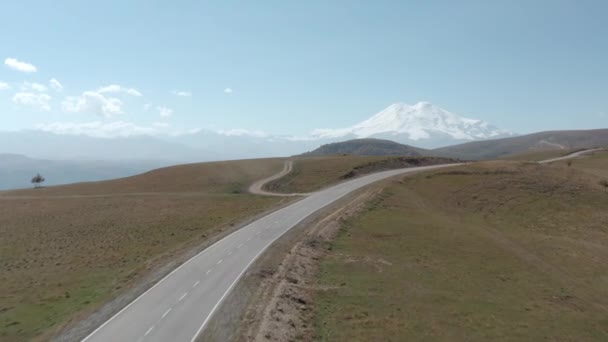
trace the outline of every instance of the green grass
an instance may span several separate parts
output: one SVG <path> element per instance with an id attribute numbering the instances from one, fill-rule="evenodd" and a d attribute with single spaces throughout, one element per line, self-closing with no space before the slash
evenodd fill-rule
<path id="1" fill-rule="evenodd" d="M 324 341 L 523 341 L 608 341 L 608 197 L 586 174 L 564 167 L 498 162 L 480 164 L 423 174 L 393 182 L 363 214 L 347 221 L 329 253 L 322 261 L 317 285 L 323 289 L 316 293 L 314 308 L 318 339 Z"/>

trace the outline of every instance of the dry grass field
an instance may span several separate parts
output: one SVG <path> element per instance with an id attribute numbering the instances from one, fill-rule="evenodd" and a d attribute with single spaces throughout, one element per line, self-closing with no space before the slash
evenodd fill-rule
<path id="1" fill-rule="evenodd" d="M 116 180 L 27 190 L 0 192 L 0 341 L 28 341 L 47 338 L 73 318 L 93 311 L 102 303 L 120 294 L 156 266 L 164 264 L 180 253 L 192 248 L 245 219 L 275 206 L 282 199 L 249 195 L 244 192 L 249 183 L 280 171 L 284 165 L 282 159 L 266 159 L 184 165 L 156 170 L 137 176 Z"/>
<path id="2" fill-rule="evenodd" d="M 501 158 L 501 159 L 519 161 L 540 161 L 555 158 L 561 157 L 571 153 L 576 152 L 576 150 L 568 149 L 564 150 L 548 150 L 528 151 L 521 153 L 516 154 Z"/>
<path id="3" fill-rule="evenodd" d="M 570 160 L 570 164 L 567 160 L 564 161 L 554 162 L 555 165 L 568 166 L 574 169 L 579 170 L 584 172 L 598 177 L 602 180 L 608 180 L 608 150 L 601 151 L 597 151 L 587 155 L 574 159 Z"/>
<path id="4" fill-rule="evenodd" d="M 318 340 L 326 341 L 490 341 L 608 341 L 608 195 L 598 183 L 598 172 L 608 170 L 608 155 L 599 153 L 594 156 L 574 160 L 570 168 L 565 164 L 543 165 L 505 161 L 476 164 L 407 177 L 392 182 L 369 206 L 367 211 L 347 221 L 320 266 L 313 309 Z"/>

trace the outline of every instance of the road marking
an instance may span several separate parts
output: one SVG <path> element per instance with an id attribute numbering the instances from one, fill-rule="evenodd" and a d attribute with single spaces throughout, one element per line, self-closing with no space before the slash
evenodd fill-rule
<path id="1" fill-rule="evenodd" d="M 209 275 L 207 274 L 211 273 L 212 270 L 210 269 L 206 271 L 206 275 Z"/>
<path id="2" fill-rule="evenodd" d="M 238 249 L 239 249 L 244 246 L 243 245 L 242 243 L 238 245 L 237 248 Z"/>
<path id="3" fill-rule="evenodd" d="M 229 256 L 234 252 L 231 250 L 226 254 Z"/>
<path id="4" fill-rule="evenodd" d="M 165 318 L 172 310 L 172 308 L 169 308 L 161 317 L 161 319 Z"/>
<path id="5" fill-rule="evenodd" d="M 115 314 L 83 339 L 81 342 L 85 342 L 89 339 L 99 331 L 101 330 L 113 320 L 120 315 L 146 295 L 148 293 L 158 286 L 171 276 L 187 265 L 194 261 L 196 259 L 204 255 L 214 248 L 215 246 L 220 244 L 224 239 L 222 239 L 217 241 L 210 246 L 205 249 L 186 261 L 176 268 L 147 290 L 141 294 L 134 300 L 124 307 L 117 313 Z"/>
<path id="6" fill-rule="evenodd" d="M 252 237 L 250 237 L 246 240 L 248 241 L 251 241 Z"/>
<path id="7" fill-rule="evenodd" d="M 155 326 L 151 326 L 146 332 L 144 335 L 145 336 L 146 336 L 153 330 Z"/>
<path id="8" fill-rule="evenodd" d="M 217 263 L 218 265 L 222 263 L 223 261 L 223 259 L 220 259 Z"/>
<path id="9" fill-rule="evenodd" d="M 180 301 L 184 299 L 188 294 L 188 292 L 185 293 L 180 297 L 178 301 Z"/>
<path id="10" fill-rule="evenodd" d="M 261 232 L 262 231 L 258 231 L 258 233 L 257 231 L 255 235 L 259 235 Z"/>
<path id="11" fill-rule="evenodd" d="M 193 284 L 192 288 L 196 287 L 200 282 L 201 281 L 197 281 Z"/>
<path id="12" fill-rule="evenodd" d="M 210 246 L 172 271 L 153 286 L 143 293 L 96 329 L 83 340 L 82 342 L 86 341 L 124 313 L 128 309 L 134 305 L 147 294 L 156 289 L 165 281 L 188 265 L 200 259 L 204 255 L 217 249 L 219 245 L 228 239 L 220 239 Z M 422 171 L 431 170 L 439 168 L 461 165 L 462 164 L 450 164 L 448 165 L 443 165 L 424 167 L 415 168 L 412 170 L 404 170 L 404 169 L 380 173 L 373 178 L 368 176 L 369 181 L 365 180 L 364 181 L 358 180 L 359 183 L 370 184 L 379 179 L 400 174 L 412 173 Z M 194 337 L 193 340 L 198 336 L 213 313 L 229 292 L 234 287 L 235 281 L 223 295 L 218 302 L 207 316 Z M 251 261 L 241 272 L 238 276 L 236 280 L 241 277 L 252 263 Z M 345 186 L 338 186 L 338 190 L 342 191 Z M 279 235 L 283 235 L 288 229 L 284 231 L 281 231 Z M 302 221 L 304 218 L 294 223 L 294 225 Z M 306 217 L 310 216 L 313 213 L 309 213 Z M 249 241 L 253 238 L 250 238 L 246 241 Z M 334 201 L 338 199 L 333 199 Z"/>

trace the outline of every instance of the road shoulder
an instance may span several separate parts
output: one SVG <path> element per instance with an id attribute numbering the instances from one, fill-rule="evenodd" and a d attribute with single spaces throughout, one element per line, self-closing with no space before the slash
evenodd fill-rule
<path id="1" fill-rule="evenodd" d="M 354 192 L 319 212 L 292 229 L 282 237 L 265 253 L 255 262 L 209 322 L 206 329 L 196 341 L 267 341 L 310 340 L 314 334 L 313 316 L 307 305 L 311 300 L 313 289 L 310 281 L 318 266 L 318 261 L 330 247 L 330 242 L 337 234 L 344 220 L 356 214 L 366 207 L 366 203 L 375 197 L 381 190 L 386 181 L 382 181 Z"/>

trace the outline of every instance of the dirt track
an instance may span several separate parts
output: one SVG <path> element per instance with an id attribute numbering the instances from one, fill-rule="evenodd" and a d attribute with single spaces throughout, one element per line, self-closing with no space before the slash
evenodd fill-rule
<path id="1" fill-rule="evenodd" d="M 310 195 L 307 193 L 279 193 L 271 192 L 263 190 L 264 185 L 270 182 L 278 179 L 283 177 L 291 172 L 293 167 L 293 161 L 286 161 L 284 168 L 281 172 L 267 178 L 257 181 L 249 187 L 249 192 L 253 194 L 271 196 L 281 196 L 285 197 L 298 196 L 303 196 Z"/>

